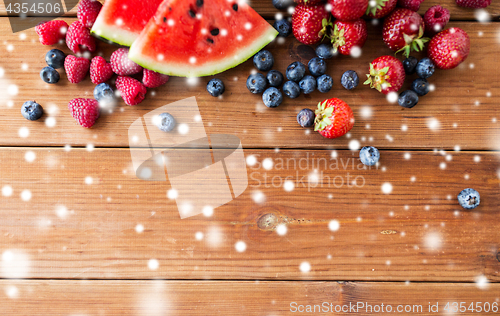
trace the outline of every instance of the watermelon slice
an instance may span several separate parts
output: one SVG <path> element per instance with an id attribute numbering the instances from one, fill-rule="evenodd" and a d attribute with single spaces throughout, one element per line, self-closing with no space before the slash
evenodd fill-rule
<path id="1" fill-rule="evenodd" d="M 216 74 L 233 67 L 245 61 L 274 39 L 278 33 L 274 28 L 247 4 L 243 1 L 229 0 L 165 0 L 160 6 L 132 46 L 129 53 L 129 58 L 144 67 L 165 74 L 184 77 L 196 77 Z"/>
<path id="2" fill-rule="evenodd" d="M 103 7 L 100 12 L 97 19 L 92 28 L 91 32 L 98 36 L 119 44 L 126 46 L 130 46 L 139 35 L 147 23 L 157 10 L 163 0 L 106 0 Z"/>

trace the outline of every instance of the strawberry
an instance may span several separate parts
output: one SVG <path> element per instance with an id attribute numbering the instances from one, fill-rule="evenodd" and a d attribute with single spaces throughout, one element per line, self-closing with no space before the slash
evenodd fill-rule
<path id="1" fill-rule="evenodd" d="M 425 30 L 428 34 L 432 36 L 444 29 L 445 25 L 449 22 L 450 18 L 450 13 L 448 9 L 444 8 L 438 5 L 432 7 L 427 10 L 424 16 Z"/>
<path id="2" fill-rule="evenodd" d="M 82 81 L 85 77 L 88 71 L 89 71 L 90 63 L 88 59 L 82 57 L 78 57 L 71 55 L 67 55 L 64 62 L 64 66 L 67 76 L 68 80 L 72 83 L 78 83 Z"/>
<path id="3" fill-rule="evenodd" d="M 388 47 L 397 53 L 402 51 L 404 56 L 409 57 L 410 51 L 419 51 L 423 49 L 424 45 L 429 39 L 423 37 L 425 26 L 422 17 L 417 13 L 408 9 L 403 9 L 401 8 L 396 10 L 385 19 L 383 27 L 383 39 Z"/>
<path id="4" fill-rule="evenodd" d="M 367 11 L 369 0 L 328 0 L 328 2 L 332 8 L 331 14 L 337 19 L 343 20 L 345 21 L 356 20 L 362 17 L 365 13 Z"/>
<path id="5" fill-rule="evenodd" d="M 372 0 L 374 1 L 369 1 L 369 7 L 367 8 L 366 15 L 371 18 L 377 19 L 382 18 L 390 14 L 395 8 L 398 0 Z"/>
<path id="6" fill-rule="evenodd" d="M 429 44 L 428 51 L 428 56 L 433 62 L 437 68 L 444 69 L 451 69 L 456 67 L 467 58 L 470 50 L 470 40 L 468 34 L 463 30 L 454 26 L 453 28 L 447 29 L 434 36 Z"/>
<path id="7" fill-rule="evenodd" d="M 367 37 L 367 26 L 365 20 L 359 19 L 355 21 L 345 21 L 335 20 L 334 27 L 331 33 L 331 41 L 333 45 L 333 51 L 335 52 L 338 50 L 341 54 L 345 55 L 349 55 L 351 51 L 352 47 L 356 46 L 360 48 L 363 46 L 366 41 Z"/>
<path id="8" fill-rule="evenodd" d="M 471 8 L 475 8 L 479 9 L 480 8 L 485 8 L 489 6 L 492 2 L 492 0 L 456 0 L 457 5 L 463 7 Z"/>
<path id="9" fill-rule="evenodd" d="M 96 56 L 91 60 L 90 67 L 90 76 L 92 83 L 97 84 L 103 83 L 107 81 L 112 77 L 113 73 L 111 66 L 111 64 L 107 63 L 105 59 L 104 58 L 100 56 Z"/>
<path id="10" fill-rule="evenodd" d="M 91 52 L 95 51 L 96 47 L 95 39 L 91 35 L 89 29 L 84 26 L 81 21 L 75 21 L 70 25 L 66 34 L 66 43 L 69 49 L 73 51 L 74 53 L 78 53 L 82 51 L 82 49 L 86 49 Z"/>
<path id="11" fill-rule="evenodd" d="M 294 2 L 298 4 L 309 5 L 314 5 L 319 4 L 323 2 L 323 0 L 294 0 Z"/>
<path id="12" fill-rule="evenodd" d="M 156 88 L 164 84 L 169 81 L 169 76 L 146 69 L 144 69 L 143 73 L 143 77 L 142 81 L 144 85 L 148 88 Z"/>
<path id="13" fill-rule="evenodd" d="M 129 48 L 120 48 L 112 53 L 110 60 L 113 72 L 121 76 L 127 76 L 135 74 L 141 72 L 143 68 L 128 58 Z"/>
<path id="14" fill-rule="evenodd" d="M 395 57 L 389 55 L 385 56 L 382 56 L 374 60 L 370 65 L 370 69 L 369 74 L 367 74 L 368 79 L 364 83 L 365 85 L 369 84 L 371 88 L 373 88 L 382 93 L 387 94 L 391 92 L 397 92 L 403 85 L 405 78 L 405 71 L 402 63 Z"/>
<path id="15" fill-rule="evenodd" d="M 65 37 L 68 29 L 68 25 L 65 21 L 61 20 L 51 20 L 53 21 L 43 22 L 39 23 L 35 28 L 36 33 L 38 34 L 40 43 L 44 45 L 53 45 L 58 43 L 62 41 Z"/>
<path id="16" fill-rule="evenodd" d="M 397 3 L 399 7 L 408 9 L 416 12 L 417 11 L 420 9 L 420 5 L 426 0 L 398 0 L 398 3 Z"/>
<path id="17" fill-rule="evenodd" d="M 77 16 L 79 21 L 86 27 L 90 29 L 93 25 L 102 7 L 102 5 L 99 1 L 95 0 L 81 0 L 78 4 L 77 11 Z"/>
<path id="18" fill-rule="evenodd" d="M 321 5 L 297 5 L 292 16 L 292 27 L 293 33 L 297 40 L 304 44 L 310 45 L 319 42 L 322 38 L 325 31 L 325 27 L 329 24 L 329 14 L 326 10 L 324 5 L 320 4 Z"/>
<path id="19" fill-rule="evenodd" d="M 130 77 L 122 76 L 118 76 L 115 83 L 117 88 L 120 92 L 123 99 L 127 105 L 136 105 L 140 103 L 144 100 L 147 89 L 142 83 L 135 79 Z"/>
<path id="20" fill-rule="evenodd" d="M 98 118 L 100 114 L 99 103 L 94 99 L 75 98 L 68 103 L 68 107 L 72 115 L 79 124 L 84 127 L 89 128 L 93 126 Z"/>
<path id="21" fill-rule="evenodd" d="M 319 132 L 323 136 L 330 139 L 341 137 L 351 130 L 354 125 L 354 118 L 352 110 L 346 102 L 336 98 L 327 99 L 318 104 L 318 109 L 314 112 L 316 113 L 314 130 Z"/>

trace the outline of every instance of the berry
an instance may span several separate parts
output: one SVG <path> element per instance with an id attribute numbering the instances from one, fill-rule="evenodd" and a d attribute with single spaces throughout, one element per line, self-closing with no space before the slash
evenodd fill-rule
<path id="1" fill-rule="evenodd" d="M 319 4 L 323 2 L 323 0 L 294 0 L 295 3 L 299 4 L 310 5 L 314 5 Z"/>
<path id="2" fill-rule="evenodd" d="M 465 61 L 468 56 L 470 49 L 470 39 L 466 32 L 459 28 L 453 27 L 454 28 L 447 29 L 434 36 L 429 44 L 428 51 L 428 56 L 433 62 L 438 69 L 451 69 L 456 67 L 464 61 Z"/>
<path id="3" fill-rule="evenodd" d="M 273 108 L 278 106 L 282 103 L 283 99 L 282 93 L 276 88 L 275 87 L 271 87 L 264 91 L 263 96 L 263 101 L 266 106 L 270 108 Z"/>
<path id="4" fill-rule="evenodd" d="M 54 84 L 58 82 L 60 78 L 60 76 L 58 72 L 53 68 L 49 66 L 47 66 L 42 69 L 40 73 L 40 76 L 44 82 L 51 84 Z"/>
<path id="5" fill-rule="evenodd" d="M 102 7 L 102 5 L 99 1 L 95 0 L 81 0 L 78 4 L 77 11 L 77 16 L 79 21 L 86 27 L 90 29 L 93 25 Z"/>
<path id="6" fill-rule="evenodd" d="M 387 94 L 391 92 L 397 92 L 403 85 L 405 78 L 405 73 L 403 65 L 398 59 L 393 56 L 388 55 L 382 56 L 374 60 L 370 65 L 370 73 L 366 75 L 368 78 L 363 84 L 370 84 L 370 87 L 384 94 Z"/>
<path id="7" fill-rule="evenodd" d="M 144 100 L 147 90 L 145 86 L 139 81 L 133 78 L 125 76 L 118 76 L 115 83 L 118 90 L 119 90 L 124 101 L 128 105 L 136 105 L 140 103 Z"/>
<path id="8" fill-rule="evenodd" d="M 275 21 L 273 27 L 279 32 L 279 36 L 284 37 L 288 37 L 292 32 L 292 26 L 290 22 L 285 19 Z"/>
<path id="9" fill-rule="evenodd" d="M 82 52 L 82 49 L 85 49 L 91 52 L 95 51 L 96 47 L 95 39 L 90 35 L 90 30 L 83 25 L 80 21 L 74 21 L 69 27 L 66 34 L 66 43 L 69 49 L 75 53 Z"/>
<path id="10" fill-rule="evenodd" d="M 480 203 L 480 196 L 478 192 L 474 189 L 470 188 L 466 188 L 459 193 L 457 197 L 458 199 L 459 204 L 465 209 L 473 209 L 477 207 Z"/>
<path id="11" fill-rule="evenodd" d="M 316 116 L 315 121 L 315 131 L 317 131 L 323 136 L 331 139 L 341 137 L 351 130 L 354 125 L 354 118 L 352 110 L 344 101 L 336 98 L 332 98 L 319 103 L 318 108 L 315 112 Z"/>
<path id="12" fill-rule="evenodd" d="M 324 32 L 324 27 L 328 24 L 329 14 L 326 10 L 324 4 L 314 5 L 305 5 L 301 4 L 301 5 L 296 6 L 292 18 L 292 27 L 293 33 L 297 40 L 302 43 L 308 45 L 314 44 L 318 42 L 322 39 Z"/>
<path id="13" fill-rule="evenodd" d="M 38 34 L 40 43 L 44 45 L 53 45 L 58 43 L 65 39 L 68 28 L 68 24 L 64 21 L 60 20 L 54 20 L 46 22 L 42 22 L 35 27 L 35 31 Z"/>
<path id="14" fill-rule="evenodd" d="M 441 31 L 442 31 L 450 19 L 450 13 L 448 9 L 444 8 L 439 5 L 437 5 L 428 9 L 425 14 L 423 20 L 424 18 L 425 29 L 426 33 L 432 36 Z"/>
<path id="15" fill-rule="evenodd" d="M 398 1 L 397 5 L 402 8 L 405 8 L 411 10 L 415 12 L 419 10 L 420 8 L 421 3 L 422 3 L 426 0 L 398 0 Z"/>
<path id="16" fill-rule="evenodd" d="M 411 108 L 415 106 L 418 103 L 419 99 L 417 93 L 411 90 L 407 90 L 402 92 L 399 96 L 398 101 L 399 105 L 405 108 Z"/>
<path id="17" fill-rule="evenodd" d="M 492 2 L 492 0 L 456 0 L 457 5 L 463 7 L 480 9 L 478 8 L 485 8 L 489 6 Z"/>
<path id="18" fill-rule="evenodd" d="M 86 128 L 90 128 L 94 125 L 100 114 L 99 109 L 99 102 L 93 99 L 75 98 L 68 103 L 68 107 L 71 113 L 71 114 L 80 125 Z"/>
<path id="19" fill-rule="evenodd" d="M 274 63 L 274 59 L 272 55 L 269 51 L 265 50 L 262 50 L 255 54 L 253 58 L 253 63 L 256 68 L 261 71 L 269 71 L 272 67 Z"/>
<path id="20" fill-rule="evenodd" d="M 336 54 L 336 50 L 335 52 L 332 46 L 333 45 L 327 44 L 326 43 L 318 46 L 315 51 L 317 56 L 324 59 L 329 59 L 335 56 Z"/>
<path id="21" fill-rule="evenodd" d="M 274 7 L 280 10 L 285 10 L 289 8 L 289 7 L 293 5 L 293 0 L 272 0 L 272 3 Z"/>
<path id="22" fill-rule="evenodd" d="M 349 55 L 351 53 L 351 49 L 354 47 L 362 48 L 366 41 L 368 35 L 366 22 L 362 18 L 354 21 L 347 21 L 347 22 L 339 20 L 335 21 L 333 29 L 331 33 L 331 42 L 332 42 L 334 51 L 338 50 L 341 54 L 345 55 Z"/>
<path id="23" fill-rule="evenodd" d="M 112 53 L 110 60 L 111 65 L 113 72 L 120 76 L 127 76 L 139 73 L 143 70 L 143 68 L 128 58 L 129 48 L 120 48 Z"/>
<path id="24" fill-rule="evenodd" d="M 64 65 L 64 61 L 66 56 L 61 50 L 57 49 L 51 49 L 45 56 L 45 58 L 47 65 L 55 69 L 62 68 Z"/>
<path id="25" fill-rule="evenodd" d="M 398 0 L 372 0 L 374 1 L 369 1 L 369 6 L 366 12 L 366 14 L 369 18 L 378 19 L 385 17 L 391 13 L 395 8 Z"/>
<path id="26" fill-rule="evenodd" d="M 310 127 L 314 125 L 315 118 L 315 114 L 312 110 L 305 108 L 300 111 L 297 116 L 297 121 L 301 127 Z"/>
<path id="27" fill-rule="evenodd" d="M 313 76 L 317 77 L 322 75 L 326 72 L 326 68 L 327 66 L 325 60 L 322 59 L 318 57 L 314 57 L 309 61 L 308 66 L 309 71 Z"/>
<path id="28" fill-rule="evenodd" d="M 299 86 L 301 90 L 304 94 L 309 94 L 316 90 L 317 85 L 316 80 L 315 78 L 309 75 L 307 75 L 299 82 Z"/>
<path id="29" fill-rule="evenodd" d="M 416 72 L 419 77 L 425 79 L 430 77 L 434 74 L 435 70 L 435 66 L 432 61 L 428 58 L 422 58 L 418 63 L 416 67 Z"/>
<path id="30" fill-rule="evenodd" d="M 223 94 L 225 90 L 225 88 L 224 84 L 221 79 L 215 78 L 209 81 L 206 88 L 210 95 L 214 97 L 217 97 Z"/>
<path id="31" fill-rule="evenodd" d="M 286 76 L 288 80 L 292 80 L 293 81 L 298 82 L 304 77 L 306 68 L 305 69 L 305 65 L 298 61 L 296 61 L 289 65 L 286 70 Z"/>
<path id="32" fill-rule="evenodd" d="M 266 78 L 263 74 L 259 73 L 255 73 L 257 74 L 251 74 L 248 78 L 246 82 L 247 89 L 252 93 L 255 94 L 263 93 L 266 88 L 267 83 Z"/>
<path id="33" fill-rule="evenodd" d="M 276 87 L 280 86 L 283 82 L 284 78 L 282 73 L 276 70 L 272 70 L 267 73 L 267 81 L 271 87 Z"/>
<path id="34" fill-rule="evenodd" d="M 397 53 L 402 51 L 404 56 L 408 57 L 412 51 L 421 51 L 423 48 L 425 43 L 429 41 L 429 39 L 423 37 L 425 28 L 424 22 L 421 16 L 417 13 L 408 9 L 401 8 L 394 11 L 385 19 L 383 27 L 383 39 L 385 43 L 389 48 Z"/>
<path id="35" fill-rule="evenodd" d="M 328 3 L 333 7 L 331 12 L 333 16 L 337 19 L 345 21 L 349 21 L 356 20 L 360 18 L 364 15 L 367 10 L 369 1 L 367 0 L 328 0 Z"/>
<path id="36" fill-rule="evenodd" d="M 341 78 L 341 83 L 344 88 L 348 90 L 351 90 L 357 87 L 359 83 L 359 78 L 356 72 L 352 70 L 345 71 Z"/>
<path id="37" fill-rule="evenodd" d="M 100 56 L 96 56 L 91 60 L 90 67 L 90 76 L 92 83 L 97 84 L 103 83 L 107 81 L 111 78 L 113 74 L 113 70 L 112 69 L 111 64 L 107 63 L 105 59 L 104 58 Z"/>
<path id="38" fill-rule="evenodd" d="M 419 96 L 423 96 L 427 94 L 430 90 L 429 86 L 429 82 L 425 79 L 421 78 L 417 78 L 412 82 L 411 89 Z"/>
<path id="39" fill-rule="evenodd" d="M 415 73 L 417 64 L 418 64 L 418 59 L 412 56 L 410 56 L 403 61 L 403 65 L 405 72 L 407 75 L 411 75 Z"/>
<path id="40" fill-rule="evenodd" d="M 323 74 L 323 75 L 317 78 L 317 88 L 321 93 L 325 93 L 329 92 L 332 88 L 333 84 L 333 80 L 329 75 Z"/>
<path id="41" fill-rule="evenodd" d="M 292 99 L 297 98 L 300 94 L 300 88 L 298 84 L 296 82 L 292 81 L 287 81 L 283 86 L 283 91 L 285 95 Z"/>
<path id="42" fill-rule="evenodd" d="M 367 166 L 372 166 L 376 164 L 379 161 L 380 157 L 380 153 L 378 149 L 372 146 L 366 146 L 360 149 L 359 156 L 362 163 Z"/>
<path id="43" fill-rule="evenodd" d="M 88 59 L 81 57 L 77 57 L 73 55 L 68 55 L 65 59 L 64 67 L 67 75 L 68 80 L 72 83 L 78 83 L 82 81 L 85 77 L 90 67 L 90 63 Z"/>
<path id="44" fill-rule="evenodd" d="M 176 125 L 176 121 L 174 117 L 171 114 L 167 113 L 162 113 L 156 118 L 155 119 L 155 124 L 161 131 L 165 132 L 169 132 L 173 130 Z"/>
<path id="45" fill-rule="evenodd" d="M 143 76 L 142 81 L 144 85 L 148 88 L 156 88 L 163 85 L 168 82 L 169 78 L 169 76 L 164 74 L 159 73 L 151 70 L 145 69 L 143 71 Z"/>
<path id="46" fill-rule="evenodd" d="M 23 105 L 21 109 L 22 116 L 26 119 L 29 120 L 33 121 L 37 120 L 41 117 L 43 113 L 43 109 L 40 104 L 39 104 L 34 101 L 26 101 Z"/>
<path id="47" fill-rule="evenodd" d="M 114 92 L 112 88 L 106 83 L 99 83 L 94 89 L 94 90 L 93 94 L 95 99 L 100 103 L 106 103 L 106 104 L 114 102 Z"/>

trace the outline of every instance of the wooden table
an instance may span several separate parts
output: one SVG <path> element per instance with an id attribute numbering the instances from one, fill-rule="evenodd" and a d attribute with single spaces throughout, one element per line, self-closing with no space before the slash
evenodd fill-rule
<path id="1" fill-rule="evenodd" d="M 381 26 L 370 26 L 369 37 L 360 58 L 338 57 L 328 61 L 328 72 L 334 79 L 334 88 L 329 94 L 314 93 L 294 100 L 286 99 L 279 108 L 266 109 L 258 95 L 251 95 L 244 86 L 253 66 L 250 61 L 217 76 L 226 83 L 226 92 L 220 100 L 212 97 L 204 90 L 208 77 L 191 86 L 182 78 L 173 78 L 163 87 L 149 91 L 145 101 L 134 108 L 122 104 L 111 114 L 104 114 L 91 130 L 78 126 L 67 110 L 68 101 L 76 97 L 92 97 L 93 86 L 89 78 L 77 85 L 68 83 L 64 72 L 58 85 L 46 85 L 38 76 L 48 47 L 41 46 L 33 29 L 12 35 L 4 5 L 0 7 L 1 60 L 0 97 L 0 186 L 2 190 L 0 213 L 0 302 L 3 315 L 283 315 L 310 309 L 353 312 L 352 306 L 359 306 L 358 314 L 370 314 L 366 304 L 381 312 L 409 311 L 414 314 L 430 314 L 429 305 L 438 305 L 439 313 L 462 311 L 463 316 L 500 305 L 500 197 L 499 190 L 500 178 L 500 64 L 497 57 L 500 46 L 500 3 L 496 1 L 488 8 L 492 23 L 475 22 L 474 11 L 457 7 L 453 0 L 426 0 L 419 13 L 438 3 L 450 9 L 454 25 L 468 31 L 472 45 L 470 57 L 457 69 L 438 72 L 430 79 L 436 89 L 410 110 L 388 102 L 384 96 L 362 85 L 351 93 L 340 86 L 340 75 L 351 68 L 363 76 L 373 58 L 390 53 L 381 40 Z M 138 118 L 163 105 L 195 95 L 208 134 L 234 134 L 241 139 L 246 157 L 255 156 L 257 164 L 248 167 L 249 187 L 234 201 L 215 209 L 212 216 L 201 215 L 181 220 L 175 202 L 167 197 L 169 182 L 144 182 L 135 176 L 129 152 L 127 129 Z M 313 108 L 326 97 L 338 97 L 349 103 L 357 120 L 352 132 L 338 140 L 326 140 L 316 133 L 299 127 L 294 117 L 301 108 Z M 283 72 L 288 64 L 297 59 L 305 63 L 314 55 L 313 50 L 288 37 L 283 43 L 272 42 L 268 47 L 276 59 L 275 68 Z M 357 144 L 377 146 L 381 151 L 380 166 L 369 169 L 359 169 Z M 481 206 L 470 212 L 457 204 L 456 194 L 470 186 L 481 193 Z M 22 103 L 35 98 L 47 112 L 39 122 L 28 122 L 19 114 Z M 270 0 L 252 0 L 251 5 L 272 23 L 275 12 Z M 108 57 L 115 47 L 101 42 L 97 50 Z M 278 181 L 288 178 L 295 186 L 287 192 Z M 302 167 L 279 165 L 280 161 L 302 161 Z M 241 240 L 247 249 L 239 253 L 234 245 Z M 70 10 L 64 20 L 75 21 L 75 10 Z M 320 161 L 338 161 L 337 169 Z M 64 45 L 54 46 L 70 52 Z"/>

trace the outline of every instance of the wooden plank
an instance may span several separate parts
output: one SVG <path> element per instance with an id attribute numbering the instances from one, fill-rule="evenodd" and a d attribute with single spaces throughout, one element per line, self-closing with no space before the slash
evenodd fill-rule
<path id="1" fill-rule="evenodd" d="M 260 315 L 292 315 L 298 313 L 312 313 L 316 307 L 316 313 L 372 315 L 378 311 L 383 314 L 389 311 L 413 315 L 447 314 L 454 310 L 461 315 L 497 314 L 500 288 L 500 284 L 487 284 L 486 288 L 480 289 L 475 284 L 453 283 L 389 283 L 285 282 L 167 281 L 33 281 L 1 280 L 0 287 L 5 290 L 0 297 L 3 315 L 108 315 Z"/>
<path id="2" fill-rule="evenodd" d="M 444 154 L 428 152 L 383 151 L 379 169 L 361 170 L 355 152 L 337 151 L 335 160 L 330 151 L 244 150 L 248 161 L 256 160 L 256 164 L 247 168 L 249 184 L 245 192 L 228 204 L 215 209 L 213 216 L 200 215 L 181 220 L 175 201 L 168 198 L 170 182 L 151 182 L 138 179 L 131 168 L 130 152 L 125 149 L 70 150 L 43 148 L 5 148 L 0 151 L 2 192 L 13 194 L 0 197 L 0 247 L 2 254 L 0 278 L 178 279 L 271 279 L 286 280 L 473 281 L 482 275 L 492 282 L 500 281 L 499 269 L 500 207 L 498 152 L 448 152 Z M 481 195 L 481 205 L 473 211 L 465 211 L 457 204 L 456 195 L 467 186 L 477 189 Z M 208 184 L 192 194 L 212 189 Z M 195 177 L 192 184 L 199 184 L 203 177 Z"/>

